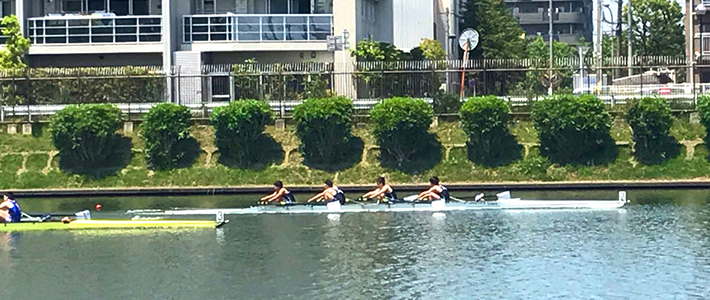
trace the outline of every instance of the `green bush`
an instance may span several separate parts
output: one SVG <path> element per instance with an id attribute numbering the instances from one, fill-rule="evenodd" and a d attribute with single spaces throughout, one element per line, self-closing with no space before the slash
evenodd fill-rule
<path id="1" fill-rule="evenodd" d="M 384 101 L 374 106 L 369 113 L 374 126 L 373 134 L 381 148 L 380 160 L 383 166 L 407 171 L 410 167 L 432 158 L 437 159 L 434 164 L 440 160 L 440 145 L 428 131 L 434 115 L 432 107 L 422 99 L 405 98 L 395 97 Z M 438 152 L 439 156 L 434 155 Z"/>
<path id="2" fill-rule="evenodd" d="M 701 124 L 705 126 L 706 132 L 704 139 L 706 145 L 710 145 L 710 94 L 706 94 L 698 97 L 697 104 L 697 108 L 700 119 Z M 710 157 L 707 158 L 710 159 Z"/>
<path id="3" fill-rule="evenodd" d="M 100 177 L 114 173 L 126 166 L 130 160 L 131 154 L 130 140 L 117 134 L 122 124 L 122 112 L 116 106 L 105 104 L 92 104 L 88 105 L 69 106 L 56 113 L 50 120 L 51 139 L 54 145 L 59 152 L 60 160 L 60 168 L 72 173 L 85 174 Z"/>
<path id="4" fill-rule="evenodd" d="M 630 107 L 626 116 L 626 120 L 632 128 L 634 144 L 634 155 L 637 160 L 645 164 L 657 164 L 674 157 L 680 154 L 680 145 L 674 138 L 670 136 L 670 129 L 673 123 L 673 118 L 671 114 L 671 110 L 667 100 L 659 97 L 647 97 L 632 102 Z"/>
<path id="5" fill-rule="evenodd" d="M 443 91 L 437 91 L 434 95 L 433 100 L 435 113 L 439 114 L 446 113 L 454 113 L 458 112 L 462 105 L 461 99 L 458 94 L 452 93 L 447 93 Z"/>
<path id="6" fill-rule="evenodd" d="M 614 160 L 618 154 L 613 140 L 610 135 L 611 117 L 601 100 L 593 96 L 585 95 L 578 97 L 571 95 L 556 95 L 533 104 L 532 119 L 539 136 L 540 144 L 540 152 L 554 163 L 565 164 L 603 164 Z"/>
<path id="7" fill-rule="evenodd" d="M 215 129 L 216 145 L 220 152 L 220 162 L 228 166 L 245 167 L 252 167 L 260 165 L 271 146 L 267 144 L 268 140 L 264 133 L 265 127 L 273 121 L 273 113 L 270 106 L 265 102 L 257 100 L 240 100 L 231 102 L 229 105 L 215 108 L 211 118 L 211 122 Z"/>
<path id="8" fill-rule="evenodd" d="M 294 108 L 293 117 L 296 123 L 296 134 L 301 141 L 300 149 L 306 164 L 321 167 L 326 167 L 341 161 L 346 158 L 353 137 L 352 132 L 352 117 L 354 110 L 352 100 L 344 97 L 334 97 L 330 98 L 317 98 L 309 99 Z"/>
<path id="9" fill-rule="evenodd" d="M 469 158 L 472 162 L 486 166 L 494 167 L 508 164 L 513 161 L 521 158 L 522 154 L 522 147 L 511 133 L 508 126 L 510 125 L 511 119 L 509 114 L 510 110 L 508 103 L 504 100 L 494 96 L 470 98 L 460 109 L 460 116 L 462 127 L 468 138 L 467 142 Z"/>
<path id="10" fill-rule="evenodd" d="M 163 101 L 165 89 L 165 76 L 150 68 L 140 67 L 122 67 L 120 68 L 72 68 L 68 69 L 52 68 L 40 68 L 5 72 L 0 80 L 0 89 L 5 92 L 0 96 L 0 102 L 10 105 L 25 104 L 68 104 L 109 103 L 146 103 Z"/>
<path id="11" fill-rule="evenodd" d="M 141 128 L 141 134 L 145 144 L 145 156 L 148 167 L 157 170 L 165 170 L 175 168 L 183 164 L 190 165 L 193 161 L 197 154 L 194 148 L 195 140 L 190 138 L 190 131 L 192 115 L 187 107 L 169 103 L 163 103 L 155 106 L 145 115 Z"/>

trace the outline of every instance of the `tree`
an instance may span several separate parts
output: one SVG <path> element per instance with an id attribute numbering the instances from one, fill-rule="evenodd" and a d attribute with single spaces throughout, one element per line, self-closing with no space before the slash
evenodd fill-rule
<path id="1" fill-rule="evenodd" d="M 528 59 L 532 59 L 540 63 L 535 68 L 531 69 L 526 72 L 524 80 L 518 83 L 515 89 L 515 93 L 532 98 L 537 95 L 544 95 L 547 91 L 547 87 L 543 84 L 542 77 L 548 73 L 549 63 L 549 43 L 543 40 L 542 36 L 539 36 L 532 40 L 528 41 L 525 54 Z M 556 58 L 567 58 L 577 54 L 575 50 L 568 44 L 564 42 L 555 41 L 553 43 L 553 56 Z M 574 70 L 569 67 L 564 69 L 557 69 L 553 72 L 557 73 L 562 80 L 558 85 L 561 87 L 571 87 L 572 81 L 572 75 Z"/>
<path id="2" fill-rule="evenodd" d="M 398 61 L 407 58 L 407 54 L 401 50 L 397 49 L 394 45 L 385 42 L 375 41 L 370 37 L 369 37 L 357 42 L 356 47 L 351 54 L 352 56 L 357 58 L 358 61 Z"/>
<path id="3" fill-rule="evenodd" d="M 670 0 L 631 0 L 632 10 L 632 45 L 634 50 L 634 54 L 642 56 L 672 56 L 683 55 L 685 48 L 685 40 L 683 20 L 684 16 L 682 12 L 681 7 L 677 2 Z M 627 24 L 628 16 L 628 6 L 625 6 L 622 18 L 625 25 Z"/>
<path id="4" fill-rule="evenodd" d="M 423 39 L 418 47 L 413 48 L 410 52 L 412 59 L 417 60 L 442 60 L 446 59 L 446 55 L 444 49 L 438 41 L 431 39 Z"/>
<path id="5" fill-rule="evenodd" d="M 22 69 L 27 67 L 25 60 L 25 55 L 29 49 L 30 41 L 22 35 L 19 21 L 15 15 L 7 15 L 2 20 L 2 34 L 7 36 L 6 45 L 0 54 L 0 68 L 5 69 Z"/>
<path id="6" fill-rule="evenodd" d="M 464 0 L 463 5 L 464 9 L 461 29 L 470 28 L 477 30 L 480 35 L 480 41 L 478 46 L 471 54 L 471 58 L 522 58 L 525 47 L 525 39 L 520 37 L 523 36 L 524 32 L 518 22 L 512 15 L 511 11 L 505 4 L 503 0 Z"/>

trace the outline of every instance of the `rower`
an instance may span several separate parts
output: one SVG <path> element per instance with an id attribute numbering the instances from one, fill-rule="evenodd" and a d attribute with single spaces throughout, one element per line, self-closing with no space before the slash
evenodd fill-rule
<path id="1" fill-rule="evenodd" d="M 314 196 L 307 201 L 310 202 L 317 201 L 315 202 L 327 201 L 325 202 L 339 201 L 341 205 L 344 205 L 346 199 L 343 191 L 333 184 L 332 180 L 326 180 L 324 183 L 324 191 Z"/>
<path id="2" fill-rule="evenodd" d="M 295 204 L 296 200 L 294 195 L 284 187 L 282 181 L 277 181 L 273 183 L 274 187 L 274 192 L 262 198 L 260 202 L 262 204 L 266 204 L 277 201 L 283 205 L 290 204 Z"/>
<path id="3" fill-rule="evenodd" d="M 431 201 L 444 199 L 447 203 L 450 199 L 450 195 L 448 189 L 440 184 L 438 176 L 434 176 L 429 179 L 430 184 L 430 188 L 426 191 L 423 192 L 418 195 L 418 199 Z"/>
<path id="4" fill-rule="evenodd" d="M 21 209 L 19 204 L 10 193 L 3 194 L 3 200 L 0 204 L 0 217 L 4 223 L 20 222 L 22 215 Z"/>
<path id="5" fill-rule="evenodd" d="M 387 184 L 384 177 L 378 177 L 376 180 L 377 188 L 374 190 L 367 193 L 362 196 L 362 198 L 367 199 L 377 199 L 378 203 L 381 201 L 386 202 L 393 201 L 397 199 L 396 193 L 393 190 L 391 186 Z"/>

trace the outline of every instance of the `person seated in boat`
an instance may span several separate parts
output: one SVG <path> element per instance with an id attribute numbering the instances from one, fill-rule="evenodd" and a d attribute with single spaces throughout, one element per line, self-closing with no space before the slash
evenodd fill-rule
<path id="1" fill-rule="evenodd" d="M 19 204 L 10 193 L 3 194 L 3 200 L 0 204 L 0 217 L 4 223 L 20 222 L 22 215 L 21 209 Z"/>
<path id="2" fill-rule="evenodd" d="M 268 204 L 272 202 L 277 202 L 282 205 L 291 204 L 295 204 L 296 200 L 294 195 L 284 187 L 282 181 L 277 181 L 273 183 L 274 187 L 274 192 L 260 199 L 260 204 Z"/>
<path id="3" fill-rule="evenodd" d="M 332 180 L 326 180 L 324 183 L 324 191 L 314 196 L 307 201 L 312 202 L 314 201 L 319 202 L 324 201 L 326 202 L 339 201 L 341 205 L 344 205 L 346 199 L 343 191 L 333 184 Z"/>
<path id="4" fill-rule="evenodd" d="M 367 193 L 361 197 L 366 200 L 369 199 L 377 199 L 378 202 L 383 201 L 381 202 L 386 202 L 396 200 L 397 198 L 396 194 L 393 190 L 391 186 L 387 184 L 384 177 L 378 177 L 376 180 L 377 188 L 374 190 Z"/>
<path id="5" fill-rule="evenodd" d="M 429 201 L 442 200 L 449 201 L 450 197 L 449 192 L 447 188 L 440 184 L 438 176 L 434 176 L 429 179 L 430 184 L 430 188 L 423 192 L 418 195 L 418 199 L 423 200 Z"/>

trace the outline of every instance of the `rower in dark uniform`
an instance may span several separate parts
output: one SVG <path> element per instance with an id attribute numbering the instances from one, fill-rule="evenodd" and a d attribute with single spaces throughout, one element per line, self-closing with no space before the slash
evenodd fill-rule
<path id="1" fill-rule="evenodd" d="M 307 201 L 312 202 L 314 201 L 319 202 L 323 201 L 327 202 L 338 201 L 342 205 L 344 205 L 346 201 L 346 198 L 343 191 L 333 184 L 332 180 L 326 180 L 324 183 L 324 191 L 314 196 Z"/>
<path id="2" fill-rule="evenodd" d="M 397 200 L 397 196 L 390 185 L 386 184 L 384 177 L 378 177 L 376 181 L 377 187 L 376 189 L 367 193 L 361 197 L 366 200 L 369 199 L 377 199 L 378 203 L 381 202 L 389 202 Z"/>
<path id="3" fill-rule="evenodd" d="M 450 199 L 450 194 L 447 188 L 441 185 L 439 181 L 438 177 L 434 176 L 429 179 L 430 184 L 430 188 L 426 191 L 423 192 L 418 195 L 418 199 L 423 200 L 429 201 L 440 200 L 442 199 L 448 202 Z"/>
<path id="4" fill-rule="evenodd" d="M 275 181 L 274 184 L 274 192 L 271 194 L 261 198 L 260 203 L 263 204 L 267 204 L 271 202 L 277 202 L 283 205 L 287 205 L 297 203 L 294 195 L 284 187 L 282 181 Z"/>
<path id="5" fill-rule="evenodd" d="M 11 193 L 7 193 L 3 195 L 3 200 L 0 204 L 0 218 L 3 220 L 1 221 L 6 223 L 19 222 L 21 221 L 22 215 L 21 209 L 19 204 L 13 197 Z"/>

